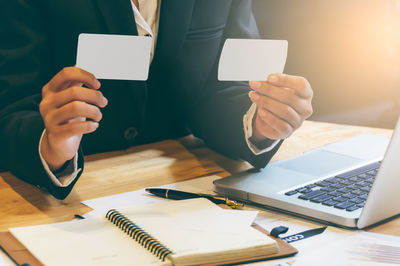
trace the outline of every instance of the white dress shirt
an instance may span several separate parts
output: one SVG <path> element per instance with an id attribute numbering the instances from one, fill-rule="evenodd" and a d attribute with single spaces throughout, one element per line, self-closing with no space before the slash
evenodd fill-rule
<path id="1" fill-rule="evenodd" d="M 148 36 L 153 39 L 151 53 L 151 61 L 153 58 L 158 32 L 160 5 L 161 0 L 139 0 L 139 10 L 131 0 L 131 2 L 138 33 L 139 36 Z M 50 169 L 47 163 L 42 157 L 40 149 L 43 136 L 44 136 L 45 130 L 44 130 L 39 143 L 39 154 L 44 168 L 52 181 L 56 186 L 65 187 L 69 185 L 77 176 L 81 169 L 77 169 L 77 162 L 78 154 L 70 161 L 65 170 L 55 175 Z M 243 124 L 246 142 L 250 150 L 256 155 L 262 154 L 271 150 L 276 146 L 279 140 L 274 141 L 269 147 L 261 150 L 249 140 L 252 135 L 252 131 L 253 119 L 257 109 L 255 104 L 253 103 L 243 118 Z"/>

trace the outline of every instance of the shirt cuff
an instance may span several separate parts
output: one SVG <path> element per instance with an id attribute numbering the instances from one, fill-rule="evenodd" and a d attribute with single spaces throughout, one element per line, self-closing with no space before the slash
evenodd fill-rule
<path id="1" fill-rule="evenodd" d="M 42 134 L 39 143 L 39 153 L 40 159 L 45 170 L 50 179 L 53 183 L 55 186 L 62 187 L 66 187 L 70 185 L 72 181 L 74 181 L 78 174 L 78 173 L 82 170 L 77 168 L 78 154 L 77 152 L 75 156 L 75 157 L 67 163 L 67 164 L 64 170 L 56 174 L 51 171 L 48 164 L 47 163 L 44 159 L 41 153 L 40 147 L 41 147 L 42 140 L 46 131 L 46 129 L 45 129 Z"/>
<path id="2" fill-rule="evenodd" d="M 279 143 L 280 139 L 271 142 L 268 146 L 261 149 L 254 143 L 250 140 L 253 134 L 253 119 L 255 115 L 257 108 L 256 104 L 253 103 L 247 112 L 243 117 L 243 122 L 245 137 L 246 142 L 249 148 L 253 153 L 255 155 L 259 155 L 270 151 Z"/>

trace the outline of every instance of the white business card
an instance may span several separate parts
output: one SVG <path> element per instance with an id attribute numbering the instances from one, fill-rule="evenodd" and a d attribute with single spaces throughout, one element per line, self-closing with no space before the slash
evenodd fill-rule
<path id="1" fill-rule="evenodd" d="M 220 58 L 218 70 L 218 80 L 223 81 L 259 81 L 266 80 L 270 74 L 277 73 L 283 73 L 287 57 L 288 43 L 286 40 L 272 40 L 250 39 L 226 39 Z"/>
<path id="2" fill-rule="evenodd" d="M 95 34 L 79 34 L 77 54 L 76 66 L 85 70 L 95 75 L 97 79 L 132 80 L 147 80 L 149 71 L 152 37 L 121 35 Z"/>

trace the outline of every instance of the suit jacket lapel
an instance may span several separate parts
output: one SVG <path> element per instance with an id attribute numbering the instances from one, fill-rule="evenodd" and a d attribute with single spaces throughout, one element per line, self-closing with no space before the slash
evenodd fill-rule
<path id="1" fill-rule="evenodd" d="M 136 24 L 130 0 L 94 0 L 96 3 L 105 27 L 105 33 L 109 34 L 128 35 L 138 35 Z M 131 108 L 132 112 L 127 115 L 136 117 L 136 122 L 132 121 L 135 126 L 140 129 L 143 125 L 146 99 L 146 82 L 140 81 L 118 81 L 118 86 L 112 89 L 118 89 L 122 96 L 120 97 L 132 97 L 133 101 L 134 101 L 131 106 L 127 106 L 126 108 Z M 105 85 L 108 81 L 103 81 Z M 129 96 L 125 93 L 131 94 Z"/>
<path id="2" fill-rule="evenodd" d="M 183 43 L 192 15 L 195 0 L 161 0 L 159 27 L 156 48 L 152 66 L 159 65 L 168 64 L 168 58 L 177 54 L 182 48 Z M 133 12 L 130 0 L 94 0 L 96 3 L 103 20 L 107 33 L 112 34 L 138 35 Z M 144 110 L 144 101 L 146 86 L 146 82 L 136 81 L 123 83 L 128 85 L 136 101 L 134 108 L 140 112 Z"/>
<path id="3" fill-rule="evenodd" d="M 161 4 L 158 35 L 154 61 L 176 54 L 182 47 L 186 32 L 188 29 L 192 14 L 194 4 L 195 0 L 161 0 Z M 93 0 L 96 2 L 106 28 L 109 34 L 115 34 L 138 35 L 130 0 Z"/>
<path id="4" fill-rule="evenodd" d="M 174 55 L 182 48 L 183 42 L 187 31 L 189 27 L 189 23 L 191 19 L 194 4 L 195 0 L 161 0 L 161 6 L 160 13 L 159 26 L 156 49 L 155 54 L 154 61 L 162 60 L 169 56 Z"/>
<path id="5" fill-rule="evenodd" d="M 103 21 L 107 30 L 109 34 L 134 35 L 138 35 L 136 25 L 132 8 L 130 0 L 93 0 L 96 2 L 101 15 L 103 16 Z"/>

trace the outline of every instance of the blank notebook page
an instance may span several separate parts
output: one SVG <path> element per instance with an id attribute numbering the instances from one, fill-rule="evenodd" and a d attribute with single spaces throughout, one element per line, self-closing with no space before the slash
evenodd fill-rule
<path id="1" fill-rule="evenodd" d="M 250 226 L 255 217 L 254 212 L 241 211 L 235 210 L 225 210 L 205 199 L 191 199 L 193 200 L 178 201 L 166 208 L 160 208 L 156 205 L 142 210 L 121 210 L 120 212 L 145 230 L 174 252 L 174 261 L 179 264 L 186 261 L 196 263 L 196 259 L 202 259 L 198 262 L 205 263 L 215 261 L 216 254 L 218 261 L 232 260 L 243 257 L 243 254 L 270 254 L 277 251 L 277 246 L 275 241 Z M 205 257 L 210 257 L 209 262 Z"/>

